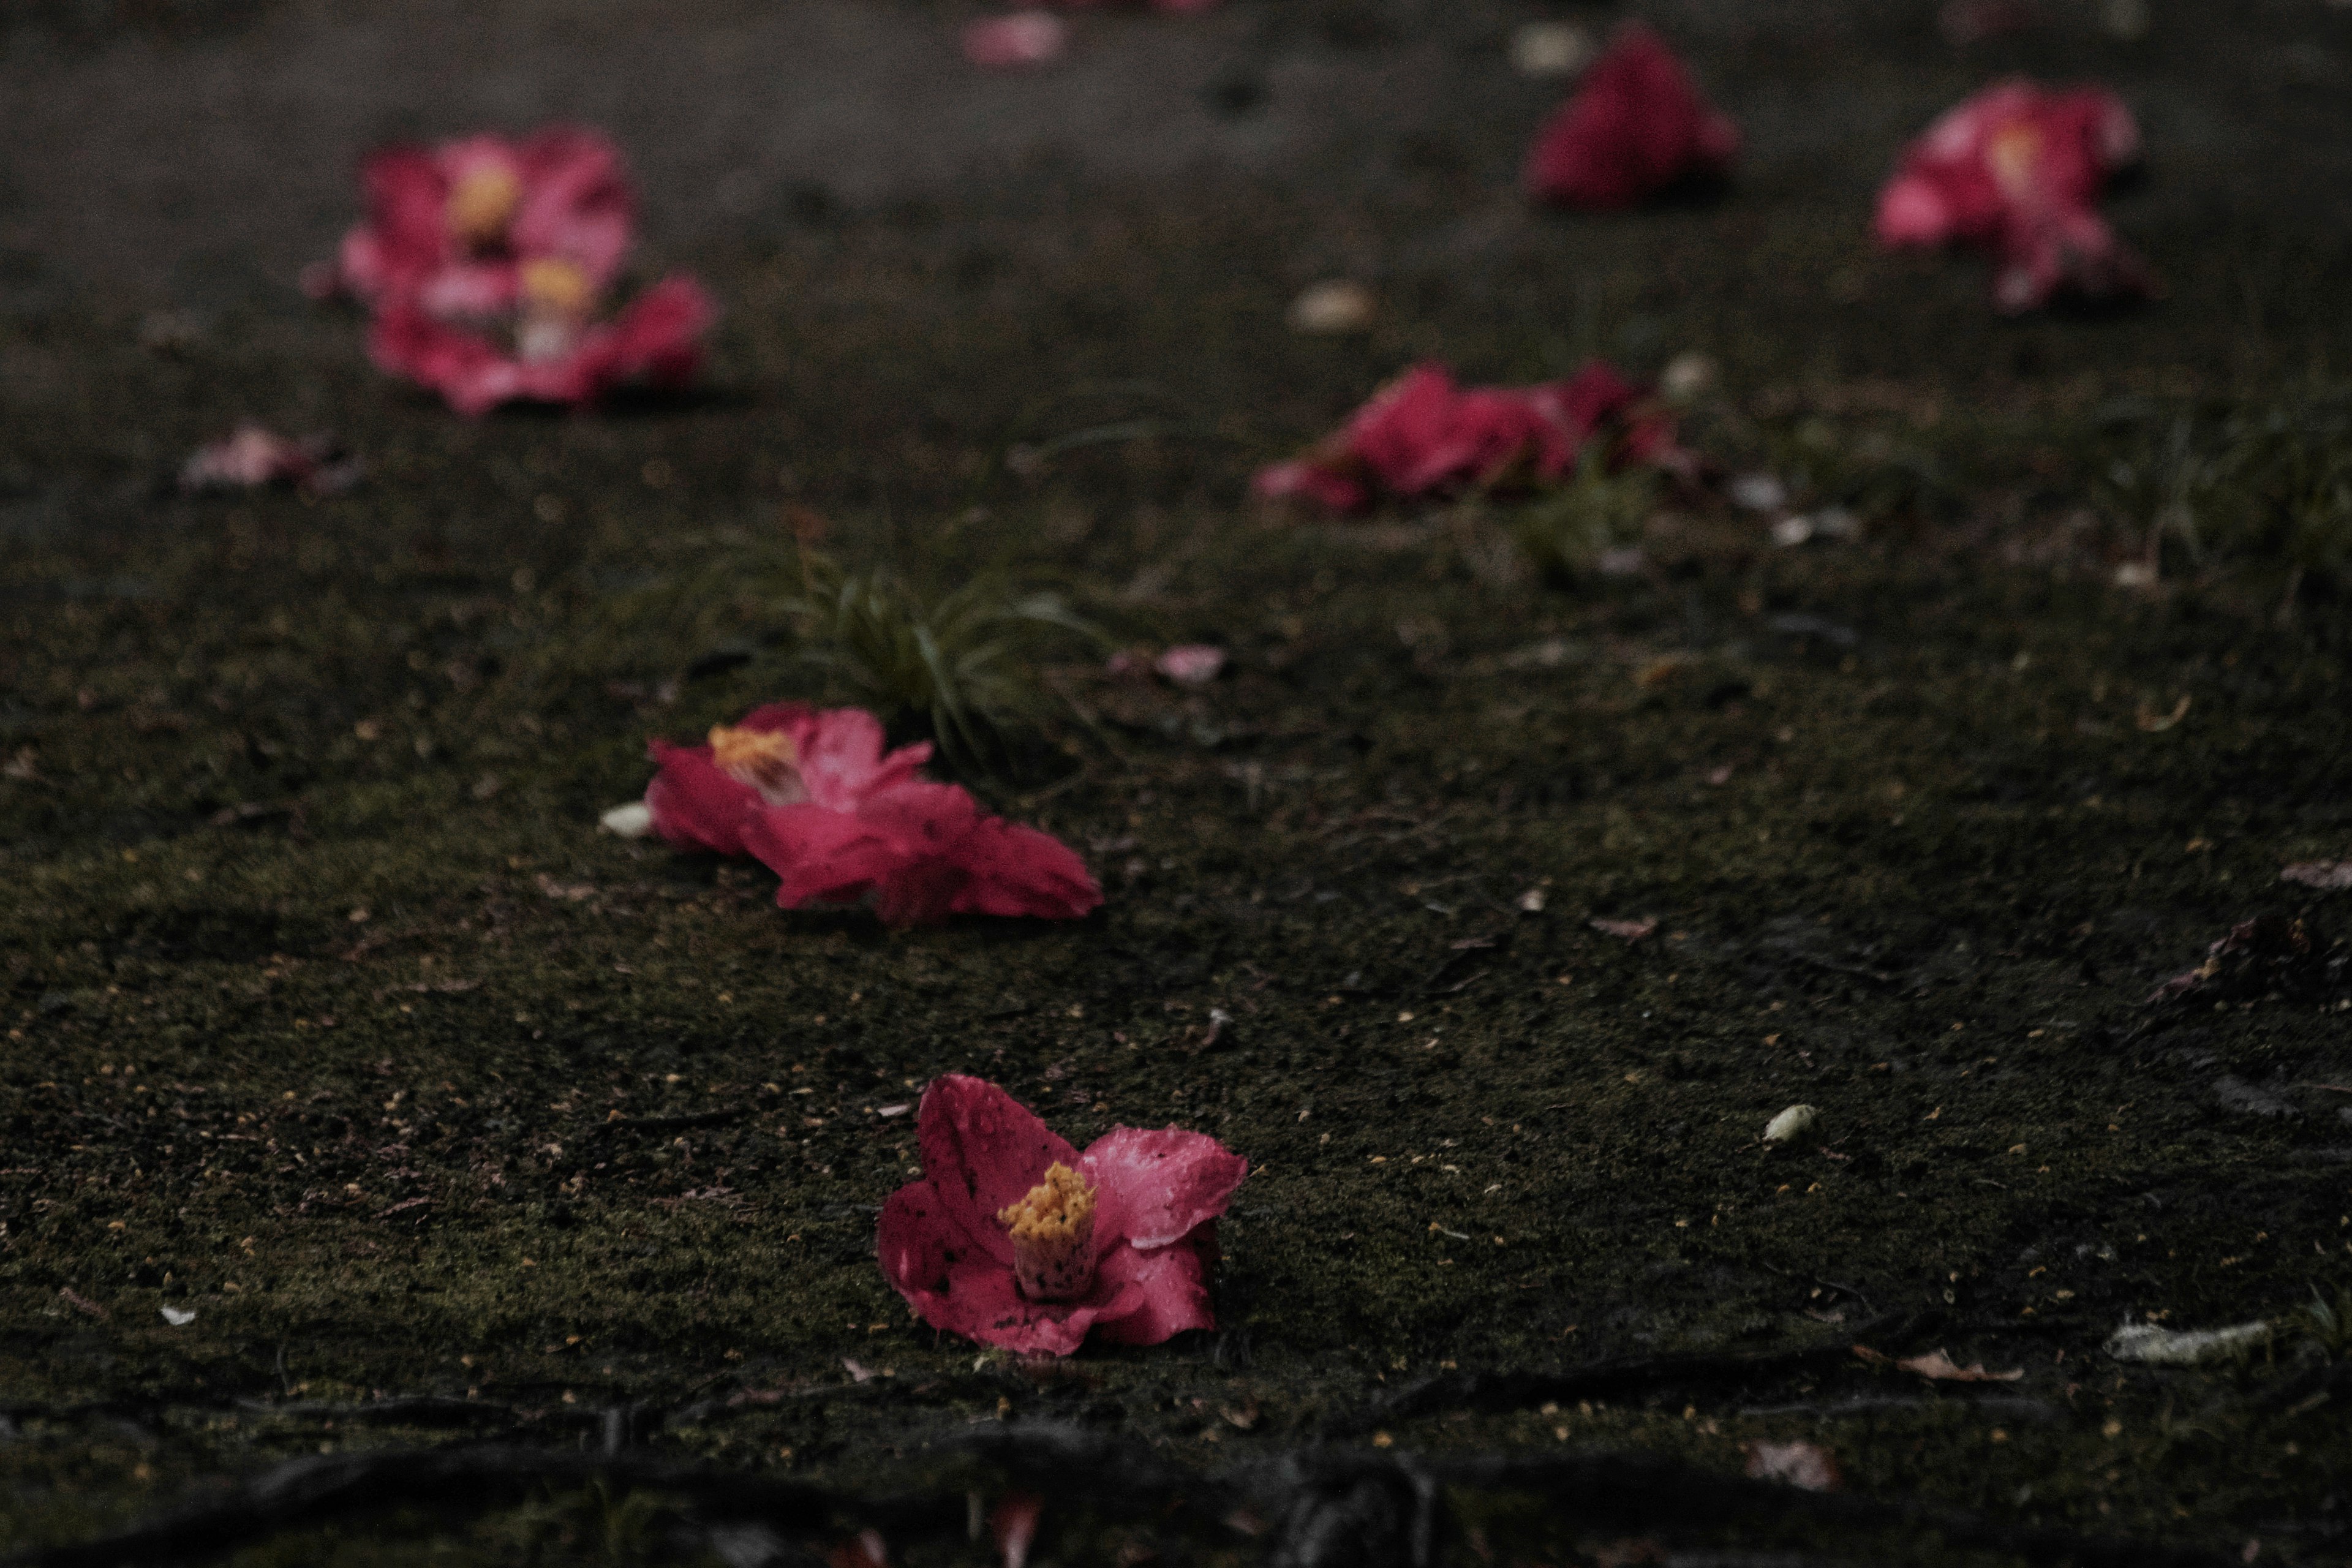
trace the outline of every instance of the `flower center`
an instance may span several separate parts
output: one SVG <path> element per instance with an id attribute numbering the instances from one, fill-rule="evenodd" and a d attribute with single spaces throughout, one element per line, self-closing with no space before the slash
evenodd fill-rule
<path id="1" fill-rule="evenodd" d="M 575 262 L 561 258 L 542 257 L 525 260 L 519 268 L 518 286 L 522 308 L 527 313 L 551 315 L 575 319 L 586 317 L 593 301 L 594 285 L 585 270 Z"/>
<path id="2" fill-rule="evenodd" d="M 477 248 L 492 248 L 505 240 L 508 225 L 519 205 L 522 191 L 520 179 L 512 169 L 495 163 L 477 164 L 457 177 L 445 201 L 445 222 L 452 237 Z"/>
<path id="3" fill-rule="evenodd" d="M 1022 1200 L 1001 1210 L 996 1218 L 1007 1227 L 1013 1245 L 1015 1278 L 1024 1296 L 1036 1300 L 1066 1300 L 1085 1294 L 1094 1284 L 1093 1237 L 1097 1188 L 1087 1186 L 1076 1172 L 1056 1162 Z"/>
<path id="4" fill-rule="evenodd" d="M 578 264 L 560 258 L 534 258 L 522 262 L 518 276 L 520 316 L 516 328 L 517 353 L 528 363 L 562 359 L 577 345 L 594 299 L 594 284 Z"/>
<path id="5" fill-rule="evenodd" d="M 716 725 L 708 733 L 714 763 L 729 776 L 757 790 L 770 805 L 786 805 L 806 798 L 797 766 L 797 750 L 788 733 L 781 731 L 761 731 Z"/>
<path id="6" fill-rule="evenodd" d="M 2042 137 L 2034 126 L 2022 122 L 2006 125 L 1994 135 L 1988 149 L 1988 161 L 1995 181 L 2004 192 L 2014 199 L 2030 195 L 2035 169 L 2041 156 Z"/>

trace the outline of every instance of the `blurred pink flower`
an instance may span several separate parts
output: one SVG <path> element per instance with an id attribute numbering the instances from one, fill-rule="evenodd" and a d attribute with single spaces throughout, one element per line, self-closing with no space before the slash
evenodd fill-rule
<path id="1" fill-rule="evenodd" d="M 1092 1331 L 1109 1342 L 1150 1346 L 1185 1330 L 1215 1327 L 1206 1280 L 1215 1257 L 1214 1223 L 1248 1172 L 1248 1163 L 1209 1136 L 1171 1127 L 1153 1131 L 1118 1126 L 1080 1154 L 1000 1088 L 974 1078 L 947 1074 L 925 1089 L 917 1121 L 923 1175 L 890 1196 L 877 1226 L 877 1254 L 886 1277 L 925 1322 L 978 1342 L 1025 1353 L 1071 1354 Z"/>
<path id="2" fill-rule="evenodd" d="M 1540 199 L 1580 207 L 1611 208 L 1633 205 L 1690 178 L 1727 174 L 1740 144 L 1735 123 L 1705 101 L 1682 64 L 1654 32 L 1636 22 L 1622 28 L 1607 52 L 1589 69 L 1578 92 L 1548 121 L 1529 151 L 1523 175 L 1528 193 Z"/>
<path id="3" fill-rule="evenodd" d="M 2138 162 L 2142 146 L 2137 123 L 2120 99 L 2102 89 L 2048 89 L 2023 79 L 2010 79 L 1988 88 L 1943 115 L 1906 150 L 1895 174 L 1880 193 L 1874 227 L 1878 243 L 1889 247 L 1972 244 L 1996 258 L 1995 300 L 2010 313 L 2044 305 L 2063 293 L 2092 300 L 2147 297 L 2159 287 L 2149 268 L 2115 236 L 2095 207 L 2110 177 Z"/>
<path id="4" fill-rule="evenodd" d="M 446 320 L 409 299 L 393 298 L 381 306 L 370 334 L 370 353 L 380 369 L 440 393 L 457 412 L 474 416 L 509 401 L 584 404 L 622 384 L 635 382 L 669 389 L 689 383 L 700 363 L 700 338 L 717 313 L 698 284 L 681 274 L 656 282 L 609 319 L 596 320 L 597 295 L 590 278 L 567 261 L 537 258 L 522 266 L 513 310 L 499 322 L 461 324 Z"/>
<path id="5" fill-rule="evenodd" d="M 1100 890 L 1076 853 L 1049 835 L 983 814 L 968 791 L 919 777 L 931 748 L 921 743 L 886 752 L 882 725 L 860 710 L 819 710 L 789 702 L 758 708 L 738 726 L 716 726 L 705 746 L 680 747 L 656 741 L 649 749 L 660 770 L 645 795 L 654 829 L 674 844 L 731 855 L 752 855 L 779 875 L 777 902 L 786 908 L 870 902 L 879 919 L 893 927 L 934 922 L 958 913 L 1057 919 L 1080 919 L 1101 902 Z"/>
<path id="6" fill-rule="evenodd" d="M 1060 58 L 1067 48 L 1069 26 L 1059 17 L 1034 10 L 978 19 L 966 24 L 961 36 L 966 59 L 978 66 L 1000 68 L 1040 66 Z"/>
<path id="7" fill-rule="evenodd" d="M 515 305 L 524 264 L 535 258 L 559 259 L 577 269 L 598 292 L 611 285 L 634 237 L 634 200 L 617 151 L 593 130 L 553 125 L 515 142 L 494 135 L 476 135 L 432 147 L 395 146 L 371 155 L 362 169 L 368 216 L 344 237 L 336 260 L 306 273 L 305 285 L 314 293 L 347 291 L 369 304 L 399 298 L 439 317 L 488 315 Z"/>
<path id="8" fill-rule="evenodd" d="M 1304 501 L 1328 512 L 1361 510 L 1381 496 L 1414 497 L 1464 488 L 1558 480 L 1574 468 L 1588 443 L 1607 438 L 1612 461 L 1673 464 L 1678 458 L 1672 418 L 1608 365 L 1595 361 L 1567 380 L 1523 388 L 1460 388 L 1444 367 L 1430 363 L 1415 367 L 1378 391 L 1342 427 L 1298 458 L 1260 469 L 1252 485 L 1261 500 Z"/>

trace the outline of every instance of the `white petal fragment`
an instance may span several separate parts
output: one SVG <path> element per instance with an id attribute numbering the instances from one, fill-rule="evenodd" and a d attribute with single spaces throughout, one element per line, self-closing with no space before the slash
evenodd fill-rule
<path id="1" fill-rule="evenodd" d="M 2111 1359 L 2142 1363 L 2185 1365 L 2224 1358 L 2259 1345 L 2272 1334 L 2272 1325 L 2265 1321 L 2256 1321 L 2218 1329 L 2199 1331 L 2175 1331 L 2153 1324 L 2126 1324 L 2111 1336 L 2103 1348 Z"/>
<path id="2" fill-rule="evenodd" d="M 612 807 L 600 816 L 599 825 L 602 830 L 625 839 L 632 839 L 645 837 L 652 831 L 653 820 L 650 809 L 641 801 L 634 801 Z"/>

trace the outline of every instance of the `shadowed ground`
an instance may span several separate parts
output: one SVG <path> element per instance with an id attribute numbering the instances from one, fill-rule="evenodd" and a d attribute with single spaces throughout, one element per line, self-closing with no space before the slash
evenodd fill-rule
<path id="1" fill-rule="evenodd" d="M 1737 1473 L 1744 1444 L 1806 1437 L 1835 1452 L 1851 1493 L 1984 1516 L 1978 1557 L 1892 1519 L 1777 1521 L 1740 1499 L 1580 1511 L 1458 1495 L 1455 1521 L 1507 1561 L 1556 1561 L 1623 1536 L 1788 1551 L 1767 1561 L 2002 1561 L 2044 1526 L 2319 1564 L 2347 1551 L 2346 1346 L 2297 1310 L 2352 1283 L 2352 1049 L 2338 1015 L 2341 900 L 2278 883 L 2283 863 L 2352 854 L 2341 599 L 2259 561 L 2214 562 L 2142 594 L 2110 585 L 2131 532 L 2092 510 L 2114 420 L 2341 372 L 2352 305 L 2352 16 L 2316 4 L 2157 10 L 2138 44 L 2054 4 L 2042 29 L 1956 52 L 1925 7 L 1651 6 L 1751 142 L 1726 198 L 1607 219 L 1531 213 L 1511 190 L 1519 149 L 1560 89 L 1510 74 L 1505 40 L 1538 6 L 1246 3 L 1201 19 L 1085 16 L 1068 64 L 1030 78 L 967 68 L 946 7 L 685 4 L 37 6 L 0 31 L 0 837 L 7 1044 L 0 1082 L 0 1542 L 69 1541 L 276 1458 L 477 1435 L 881 1491 L 946 1482 L 947 1440 L 1055 1421 L 1146 1444 L 1180 1475 L 1328 1441 L 1342 1461 L 1618 1447 Z M 1198 696 L 1105 675 L 1082 647 L 1046 675 L 1078 712 L 992 801 L 1083 849 L 1110 900 L 1082 926 L 883 932 L 862 918 L 778 912 L 767 874 L 594 836 L 595 814 L 643 788 L 643 744 L 824 687 L 777 633 L 792 502 L 828 517 L 839 552 L 947 583 L 992 562 L 1054 580 L 1137 642 L 1221 641 L 1235 672 Z M 292 287 L 352 216 L 352 163 L 374 141 L 558 116 L 605 125 L 642 177 L 648 268 L 692 267 L 726 306 L 705 393 L 585 416 L 455 419 L 368 370 L 358 322 Z M 1344 526 L 1268 526 L 1239 504 L 1244 480 L 1423 355 L 1493 381 L 1561 374 L 1594 353 L 1648 374 L 1688 349 L 1724 367 L 1693 440 L 1736 464 L 1805 418 L 1916 477 L 1863 542 L 1776 549 L 1753 520 L 1696 504 L 1653 530 L 1649 574 L 1559 589 L 1524 571 L 1486 505 Z M 1258 1164 L 1224 1229 L 1218 1334 L 1031 1370 L 915 1329 L 872 1263 L 873 1214 L 914 1161 L 908 1103 L 946 1069 L 996 1078 L 1079 1142 L 1117 1122 L 1210 1130 Z M 1976 263 L 1877 258 L 1863 232 L 1871 194 L 1906 138 L 1971 86 L 2007 70 L 2110 80 L 2143 118 L 2151 169 L 2109 212 L 2170 283 L 2161 305 L 2116 319 L 1995 320 Z M 180 500 L 167 480 L 188 450 L 245 417 L 344 437 L 370 474 L 347 498 Z M 694 1552 L 566 1471 L 530 1472 L 542 1498 L 433 1549 L 486 1560 Z M 1045 1556 L 1263 1554 L 1280 1520 L 1145 1509 L 1133 1476 L 1045 1519 Z M 2236 921 L 2302 914 L 2321 957 L 2282 981 L 2147 1005 Z M 2193 1371 L 2122 1366 L 2100 1344 L 2150 1315 L 2174 1328 L 2279 1321 L 2268 1347 Z M 1383 312 L 1361 339 L 1297 339 L 1281 318 L 1301 284 L 1342 273 L 1375 285 Z M 1855 1341 L 2023 1376 L 1940 1385 L 1850 1353 Z M 1007 467 L 1007 450 L 1142 419 L 1159 433 Z M 1820 1108 L 1817 1135 L 1767 1152 L 1764 1121 L 1794 1101 Z M 341 1560 L 427 1556 L 394 1535 L 332 1534 Z M 1631 944 L 1588 921 L 1657 919 Z"/>

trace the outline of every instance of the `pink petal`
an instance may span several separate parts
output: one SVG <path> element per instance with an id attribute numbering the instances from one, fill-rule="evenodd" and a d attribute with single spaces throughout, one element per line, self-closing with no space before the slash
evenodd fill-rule
<path id="1" fill-rule="evenodd" d="M 703 849 L 729 857 L 747 853 L 742 830 L 761 801 L 757 790 L 724 773 L 712 762 L 709 747 L 677 747 L 656 740 L 648 748 L 659 770 L 644 795 L 656 831 L 666 840 L 679 847 Z"/>
<path id="2" fill-rule="evenodd" d="M 1682 64 L 1650 29 L 1633 23 L 1623 29 L 1607 53 L 1588 70 L 1581 89 L 1543 128 L 1528 154 L 1523 178 L 1531 194 L 1542 199 L 1589 207 L 1622 207 L 1656 195 L 1686 176 L 1724 173 L 1739 149 L 1737 125 L 1705 103 Z"/>
<path id="3" fill-rule="evenodd" d="M 978 19 L 967 24 L 961 33 L 962 49 L 968 60 L 978 66 L 995 68 L 1034 67 L 1053 62 L 1066 52 L 1069 37 L 1067 25 L 1057 17 L 1032 11 L 1007 16 Z"/>
<path id="4" fill-rule="evenodd" d="M 1142 1288 L 1124 1279 L 1097 1280 L 1097 1289 L 1080 1302 L 1035 1303 L 1022 1298 L 1010 1264 L 974 1251 L 950 1216 L 950 1201 L 927 1180 L 904 1186 L 887 1202 L 877 1226 L 877 1255 L 887 1280 L 926 1323 L 975 1341 L 1026 1353 L 1071 1354 L 1081 1346 L 1088 1331 L 1105 1315 L 1129 1316 L 1147 1304 Z"/>
<path id="5" fill-rule="evenodd" d="M 1206 1134 L 1169 1127 L 1154 1131 L 1118 1127 L 1088 1147 L 1078 1168 L 1088 1180 L 1099 1185 L 1115 1233 L 1139 1247 L 1165 1247 L 1224 1213 L 1233 1194 L 1247 1174 L 1248 1163 Z"/>
<path id="6" fill-rule="evenodd" d="M 855 709 L 815 710 L 803 709 L 789 728 L 799 756 L 799 771 L 812 804 L 849 811 L 864 802 L 913 778 L 933 751 L 927 742 L 884 752 L 886 739 L 882 724 L 869 712 Z"/>
<path id="7" fill-rule="evenodd" d="M 1003 1267 L 1010 1289 L 1013 1245 L 995 1217 L 1000 1211 L 1024 1197 L 1055 1163 L 1076 1167 L 1076 1151 L 998 1086 L 965 1075 L 947 1074 L 926 1088 L 918 1112 L 919 1148 L 925 1176 L 940 1197 L 944 1220 L 961 1229 L 979 1253 Z"/>
<path id="8" fill-rule="evenodd" d="M 1081 919 L 1102 902 L 1101 890 L 1076 854 L 1048 834 L 991 816 L 980 822 L 958 847 L 953 859 L 963 882 L 950 902 L 951 911 L 1013 918 Z"/>
<path id="9" fill-rule="evenodd" d="M 1188 1240 L 1149 1249 L 1124 1246 L 1105 1256 L 1099 1263 L 1098 1286 L 1107 1282 L 1119 1287 L 1118 1296 L 1101 1313 L 1095 1328 L 1107 1342 L 1134 1345 L 1155 1345 L 1186 1330 L 1215 1328 L 1215 1319 L 1206 1283 L 1206 1264 L 1202 1249 Z"/>
<path id="10" fill-rule="evenodd" d="M 522 255 L 560 257 L 578 264 L 601 290 L 618 274 L 633 238 L 635 200 L 618 151 L 598 132 L 582 128 L 555 126 L 534 132 L 514 150 L 524 190 L 509 228 L 514 250 Z"/>
<path id="11" fill-rule="evenodd" d="M 1173 646 L 1162 652 L 1154 662 L 1154 668 L 1166 679 L 1181 686 L 1198 688 L 1209 685 L 1222 673 L 1228 658 L 1225 649 L 1213 645 L 1192 644 Z"/>
<path id="12" fill-rule="evenodd" d="M 1896 177 L 1881 191 L 1874 226 L 1874 237 L 1883 247 L 1934 247 L 1949 241 L 1955 231 L 1955 217 L 1950 205 L 1933 181 L 1917 173 Z"/>
<path id="13" fill-rule="evenodd" d="M 1328 512 L 1343 515 L 1362 510 L 1370 501 L 1370 494 L 1362 485 L 1321 464 L 1302 458 L 1266 466 L 1253 476 L 1252 493 L 1264 501 L 1302 500 Z"/>

